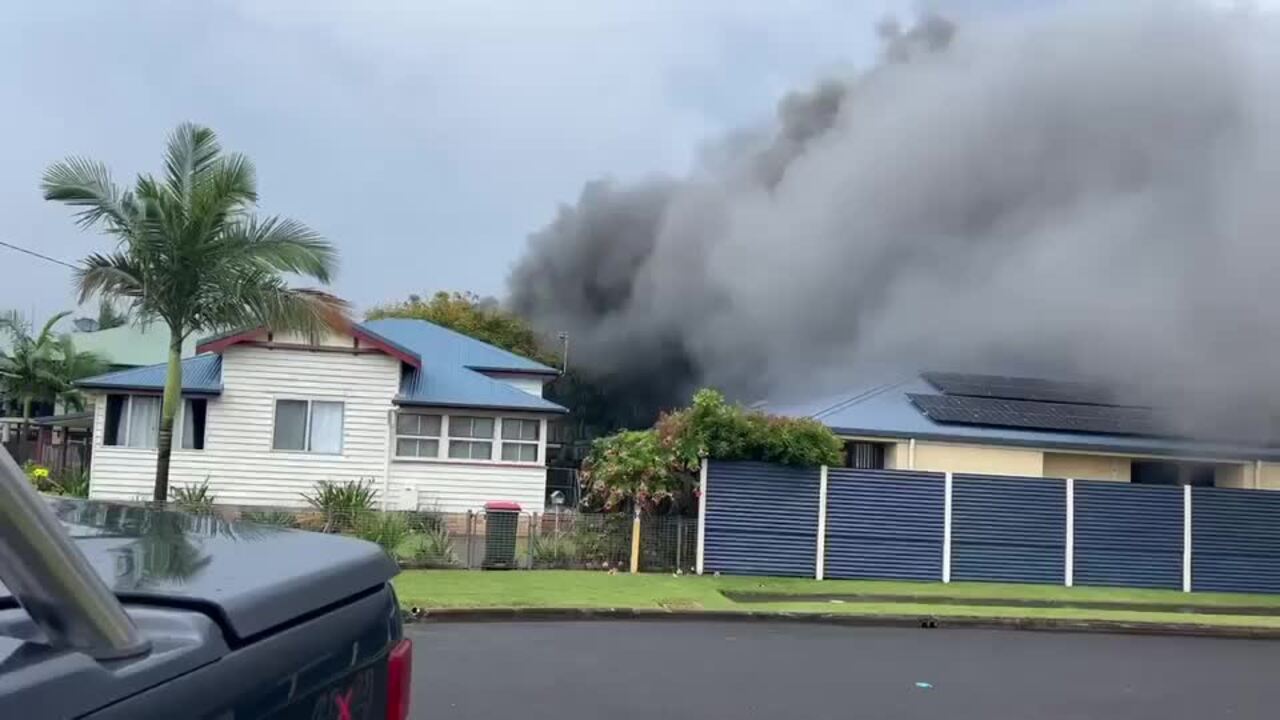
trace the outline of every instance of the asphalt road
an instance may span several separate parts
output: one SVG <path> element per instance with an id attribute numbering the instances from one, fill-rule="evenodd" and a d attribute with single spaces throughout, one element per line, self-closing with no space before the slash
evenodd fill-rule
<path id="1" fill-rule="evenodd" d="M 1159 719 L 1276 718 L 1280 713 L 1280 642 L 1006 631 L 851 628 L 811 625 L 736 623 L 585 622 L 415 625 L 414 717 L 425 720 L 602 720 L 891 719 L 993 720 L 1085 718 Z"/>

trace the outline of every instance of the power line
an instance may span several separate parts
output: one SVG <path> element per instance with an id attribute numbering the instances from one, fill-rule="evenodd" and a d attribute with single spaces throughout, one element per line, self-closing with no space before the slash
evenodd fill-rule
<path id="1" fill-rule="evenodd" d="M 31 256 L 75 270 L 79 269 L 76 265 L 45 255 L 35 251 L 0 240 L 0 246 L 6 247 L 11 249 Z"/>

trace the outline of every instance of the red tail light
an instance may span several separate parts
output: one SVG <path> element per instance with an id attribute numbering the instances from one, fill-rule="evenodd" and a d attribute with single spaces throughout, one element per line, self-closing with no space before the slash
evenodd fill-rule
<path id="1" fill-rule="evenodd" d="M 395 645 L 389 654 L 387 668 L 387 689 L 386 716 L 387 720 L 407 720 L 409 715 L 412 677 L 412 640 L 405 637 Z"/>

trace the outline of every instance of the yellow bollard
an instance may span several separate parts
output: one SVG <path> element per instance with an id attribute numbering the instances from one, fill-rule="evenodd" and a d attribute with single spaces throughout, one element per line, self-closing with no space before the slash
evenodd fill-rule
<path id="1" fill-rule="evenodd" d="M 641 523 L 640 508 L 636 507 L 633 518 L 631 542 L 630 569 L 630 574 L 637 574 L 639 571 L 640 557 L 640 541 Z"/>

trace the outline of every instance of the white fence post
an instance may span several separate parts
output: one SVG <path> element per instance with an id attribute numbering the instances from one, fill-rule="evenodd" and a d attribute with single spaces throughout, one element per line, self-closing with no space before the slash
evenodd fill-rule
<path id="1" fill-rule="evenodd" d="M 1184 489 L 1184 527 L 1183 540 L 1184 544 L 1183 563 L 1183 573 L 1182 588 L 1184 592 L 1191 592 L 1192 588 L 1192 488 L 1189 484 Z"/>
<path id="2" fill-rule="evenodd" d="M 699 511 L 697 533 L 696 560 L 696 573 L 701 576 L 704 572 L 706 524 L 707 520 L 708 460 L 705 456 L 701 461 L 700 472 L 699 499 L 698 503 Z"/>
<path id="3" fill-rule="evenodd" d="M 1065 564 L 1064 581 L 1066 587 L 1073 587 L 1074 565 L 1074 517 L 1075 513 L 1074 498 L 1074 479 L 1068 477 L 1065 482 L 1066 490 L 1066 524 L 1065 547 Z"/>
<path id="4" fill-rule="evenodd" d="M 820 581 L 824 579 L 825 557 L 825 541 L 827 518 L 828 472 L 828 467 L 824 464 L 820 469 L 819 501 L 816 546 L 815 579 Z"/>
<path id="5" fill-rule="evenodd" d="M 952 472 L 948 471 L 945 475 L 944 494 L 944 528 L 942 570 L 942 581 L 948 584 L 951 580 L 952 532 L 952 512 L 953 478 Z"/>

